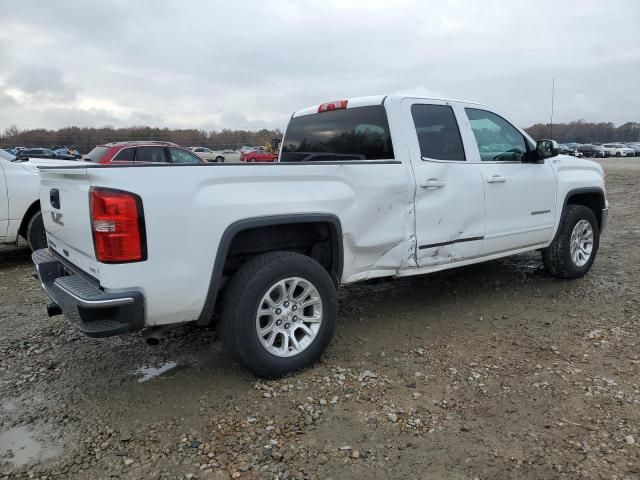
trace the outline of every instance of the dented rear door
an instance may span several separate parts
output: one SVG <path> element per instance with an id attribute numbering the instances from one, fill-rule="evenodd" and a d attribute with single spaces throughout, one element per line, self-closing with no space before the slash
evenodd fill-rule
<path id="1" fill-rule="evenodd" d="M 418 266 L 423 267 L 433 266 L 465 260 L 479 256 L 484 235 L 483 186 L 478 166 L 466 161 L 465 144 L 461 135 L 453 105 L 445 101 L 405 99 L 402 108 L 403 114 L 413 128 L 408 138 L 409 150 L 417 184 L 415 199 L 415 214 Z"/>

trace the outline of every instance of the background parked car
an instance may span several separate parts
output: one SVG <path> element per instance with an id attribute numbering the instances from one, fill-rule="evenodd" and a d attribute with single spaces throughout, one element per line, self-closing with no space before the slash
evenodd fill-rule
<path id="1" fill-rule="evenodd" d="M 242 146 L 240 150 L 240 154 L 247 153 L 253 151 L 262 149 L 260 148 L 262 147 L 255 146 Z"/>
<path id="2" fill-rule="evenodd" d="M 40 185 L 40 179 L 38 167 L 49 166 L 66 166 L 70 164 L 69 160 L 34 158 L 18 158 L 1 149 L 0 152 L 0 244 L 16 245 L 20 237 L 25 239 L 33 251 L 47 247 L 47 241 L 42 218 L 39 193 Z"/>
<path id="3" fill-rule="evenodd" d="M 194 153 L 203 160 L 210 162 L 224 163 L 225 158 L 222 151 L 218 151 L 210 149 L 206 147 L 188 147 L 189 150 Z"/>
<path id="4" fill-rule="evenodd" d="M 561 154 L 569 154 L 572 150 L 568 145 L 564 144 L 558 144 L 559 152 Z"/>
<path id="5" fill-rule="evenodd" d="M 578 147 L 574 146 L 577 145 L 583 146 L 579 144 L 559 144 L 559 153 L 564 154 L 565 154 L 577 157 L 582 157 L 584 156 L 583 152 L 580 151 Z"/>
<path id="6" fill-rule="evenodd" d="M 80 159 L 82 156 L 78 151 L 68 147 L 64 146 L 57 146 L 50 149 L 55 152 L 55 153 L 62 156 L 64 155 L 68 155 L 72 156 L 77 159 Z"/>
<path id="7" fill-rule="evenodd" d="M 587 157 L 602 158 L 609 156 L 607 153 L 601 146 L 597 145 L 586 144 L 579 147 L 577 150 Z"/>
<path id="8" fill-rule="evenodd" d="M 33 148 L 31 149 L 21 149 L 16 152 L 16 157 L 20 159 L 33 158 L 57 159 L 64 160 L 73 160 L 77 159 L 74 156 L 66 154 L 59 154 L 49 149 L 39 148 Z"/>
<path id="9" fill-rule="evenodd" d="M 247 163 L 256 162 L 273 162 L 277 160 L 278 156 L 276 153 L 269 152 L 265 150 L 259 149 L 255 149 L 241 154 L 240 159 L 241 162 L 249 162 Z"/>
<path id="10" fill-rule="evenodd" d="M 131 141 L 127 142 L 114 142 L 97 146 L 82 158 L 86 161 L 103 164 L 120 163 L 162 163 L 185 164 L 194 164 L 203 163 L 202 159 L 187 149 L 176 144 L 168 142 L 150 141 Z"/>
<path id="11" fill-rule="evenodd" d="M 610 156 L 622 157 L 633 156 L 635 155 L 635 150 L 628 147 L 623 144 L 617 143 L 608 143 L 602 145 L 603 149 L 608 152 Z"/>
<path id="12" fill-rule="evenodd" d="M 188 147 L 190 151 L 194 153 L 202 159 L 206 161 L 223 163 L 224 162 L 236 162 L 240 160 L 240 153 L 233 150 L 234 149 L 213 150 L 209 148 L 205 147 Z"/>
<path id="13" fill-rule="evenodd" d="M 639 157 L 640 157 L 640 142 L 633 142 L 631 143 L 627 143 L 626 146 L 634 150 L 635 153 L 634 156 Z"/>

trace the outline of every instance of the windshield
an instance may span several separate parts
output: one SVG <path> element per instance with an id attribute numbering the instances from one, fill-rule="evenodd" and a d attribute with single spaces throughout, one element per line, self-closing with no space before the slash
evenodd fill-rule
<path id="1" fill-rule="evenodd" d="M 2 149 L 0 149 L 0 158 L 1 158 L 8 161 L 13 161 L 16 157 L 8 152 Z"/>
<path id="2" fill-rule="evenodd" d="M 287 129 L 282 145 L 281 162 L 322 161 L 340 161 L 394 159 L 394 155 L 385 108 L 379 105 L 329 111 L 292 118 Z"/>

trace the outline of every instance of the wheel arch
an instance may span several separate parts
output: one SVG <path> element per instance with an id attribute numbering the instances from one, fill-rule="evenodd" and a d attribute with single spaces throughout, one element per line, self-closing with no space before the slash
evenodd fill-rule
<path id="1" fill-rule="evenodd" d="M 208 324 L 213 316 L 221 288 L 221 282 L 233 242 L 244 232 L 255 231 L 262 229 L 274 227 L 301 226 L 300 224 L 325 225 L 328 229 L 331 246 L 331 264 L 325 266 L 337 288 L 342 277 L 343 259 L 342 229 L 340 220 L 336 215 L 327 213 L 310 213 L 308 214 L 290 214 L 261 217 L 255 217 L 239 220 L 233 223 L 226 228 L 221 237 L 216 255 L 205 302 L 197 323 L 203 325 Z"/>
<path id="2" fill-rule="evenodd" d="M 563 214 L 568 204 L 569 205 L 582 205 L 591 209 L 596 217 L 600 231 L 603 225 L 603 211 L 606 207 L 605 193 L 602 188 L 596 187 L 585 187 L 583 188 L 577 188 L 569 190 L 565 196 L 562 211 Z"/>
<path id="3" fill-rule="evenodd" d="M 18 230 L 18 234 L 22 237 L 26 239 L 27 237 L 27 230 L 29 222 L 34 215 L 41 210 L 40 201 L 41 200 L 37 200 L 31 204 L 26 211 L 22 219 L 20 226 Z"/>

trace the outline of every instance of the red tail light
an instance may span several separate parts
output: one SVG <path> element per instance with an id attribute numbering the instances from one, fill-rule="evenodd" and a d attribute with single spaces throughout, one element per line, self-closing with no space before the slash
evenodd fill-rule
<path id="1" fill-rule="evenodd" d="M 146 240 L 142 202 L 139 196 L 125 191 L 93 187 L 90 191 L 90 203 L 92 230 L 96 259 L 104 263 L 119 263 L 134 262 L 146 260 Z"/>
<path id="2" fill-rule="evenodd" d="M 347 100 L 341 100 L 337 101 L 320 104 L 318 108 L 318 113 L 329 111 L 342 109 L 346 109 L 347 107 Z"/>

